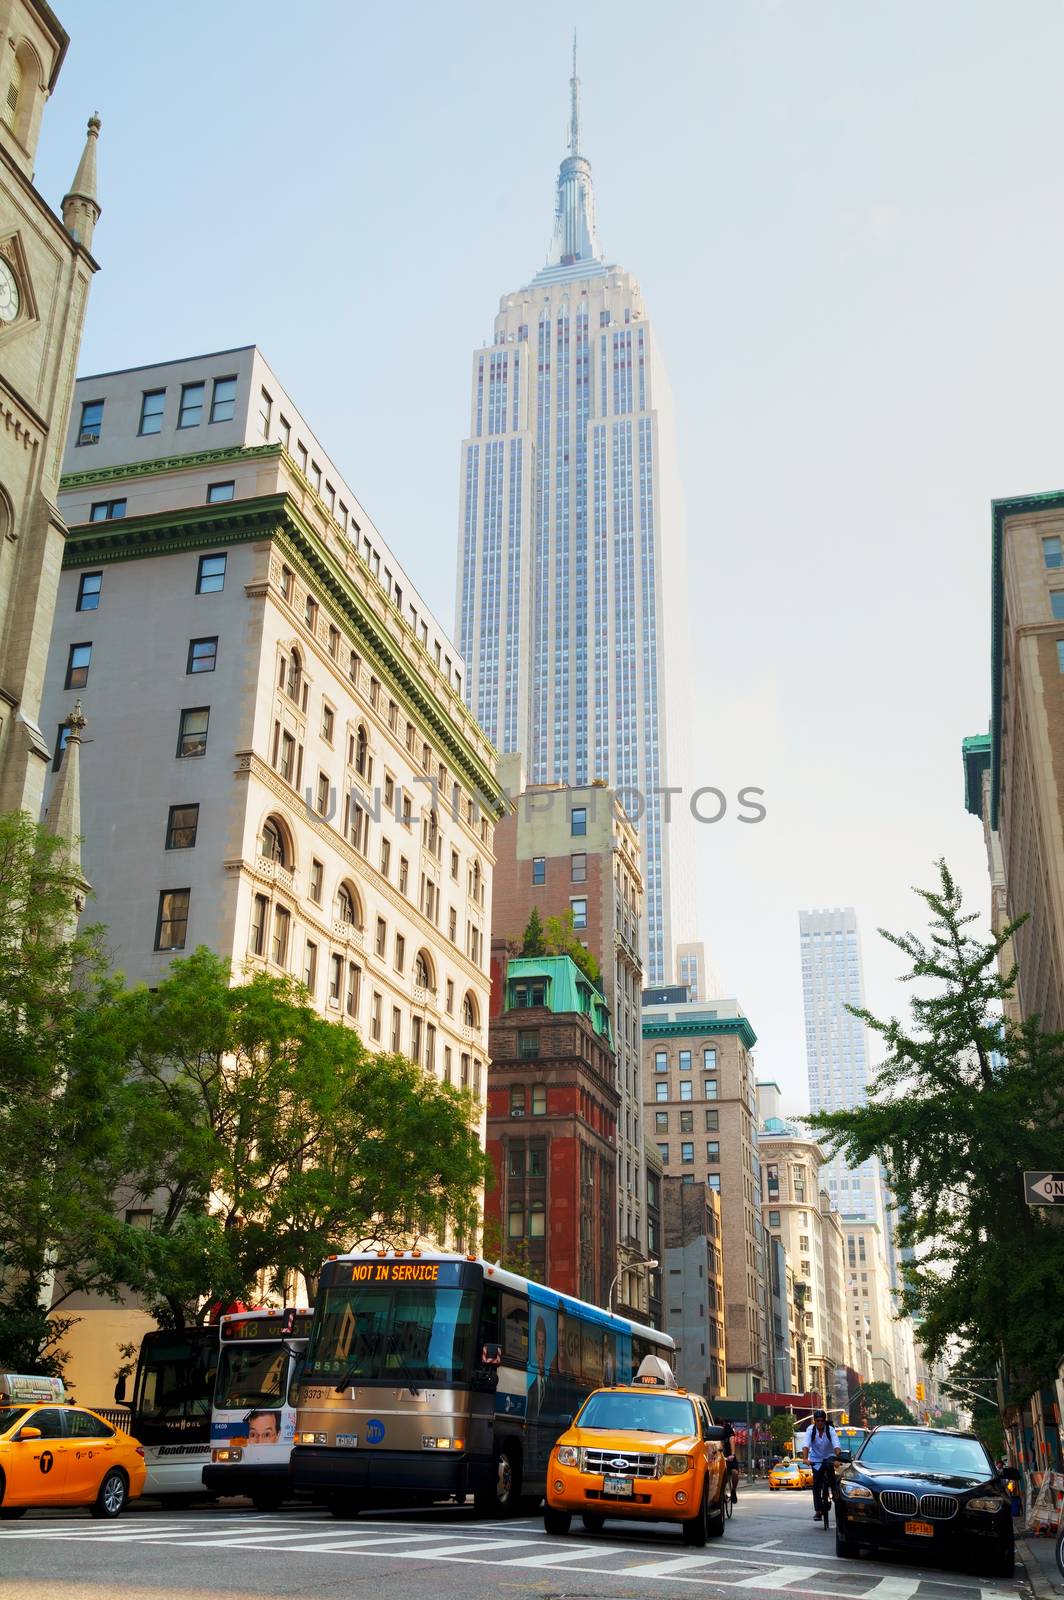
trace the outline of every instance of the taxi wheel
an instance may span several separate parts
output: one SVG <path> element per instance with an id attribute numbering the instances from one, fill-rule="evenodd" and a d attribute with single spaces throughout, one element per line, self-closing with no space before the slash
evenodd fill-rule
<path id="1" fill-rule="evenodd" d="M 566 1535 L 570 1530 L 572 1518 L 571 1513 L 555 1509 L 548 1506 L 544 1508 L 544 1529 L 547 1534 L 556 1535 Z"/>
<path id="2" fill-rule="evenodd" d="M 128 1484 L 124 1473 L 116 1468 L 108 1471 L 103 1480 L 97 1498 L 91 1508 L 91 1513 L 94 1517 L 110 1519 L 119 1516 L 126 1504 L 128 1496 Z"/>
<path id="3" fill-rule="evenodd" d="M 706 1544 L 709 1533 L 707 1513 L 707 1496 L 704 1490 L 702 1501 L 698 1512 L 695 1517 L 681 1523 L 683 1540 L 687 1544 L 700 1547 Z"/>
<path id="4" fill-rule="evenodd" d="M 605 1516 L 600 1513 L 583 1513 L 581 1519 L 585 1530 L 595 1533 L 603 1531 L 605 1523 Z"/>
<path id="5" fill-rule="evenodd" d="M 728 1493 L 728 1486 L 723 1484 L 720 1497 L 715 1507 L 708 1508 L 707 1521 L 708 1525 L 707 1530 L 709 1538 L 719 1538 L 724 1536 L 726 1517 L 731 1511 L 730 1500 L 726 1512 L 725 1505 L 725 1497 Z"/>

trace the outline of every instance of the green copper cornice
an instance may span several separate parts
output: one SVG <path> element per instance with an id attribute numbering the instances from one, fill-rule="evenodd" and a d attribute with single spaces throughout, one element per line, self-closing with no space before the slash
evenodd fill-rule
<path id="1" fill-rule="evenodd" d="M 414 668 L 380 616 L 288 494 L 280 494 L 199 506 L 109 521 L 76 525 L 68 531 L 63 566 L 74 569 L 195 550 L 205 551 L 265 539 L 277 540 L 294 569 L 312 586 L 325 609 L 360 641 L 385 684 L 449 755 L 451 765 L 460 772 L 481 802 L 501 815 L 507 805 L 495 772 L 483 759 Z M 390 607 L 390 613 L 433 673 L 437 669 L 398 613 Z M 354 549 L 350 553 L 373 587 L 377 582 Z M 456 694 L 464 718 L 471 715 Z"/>
<path id="2" fill-rule="evenodd" d="M 283 455 L 283 446 L 278 442 L 257 446 L 238 446 L 205 451 L 95 469 L 89 468 L 64 475 L 60 482 L 60 490 L 65 491 L 98 484 L 250 459 Z"/>
<path id="3" fill-rule="evenodd" d="M 672 1038 L 698 1038 L 711 1035 L 736 1034 L 748 1050 L 755 1048 L 757 1037 L 746 1017 L 730 1018 L 718 1018 L 702 1014 L 681 1020 L 658 1021 L 644 1017 L 642 1024 L 642 1035 L 645 1040 Z"/>

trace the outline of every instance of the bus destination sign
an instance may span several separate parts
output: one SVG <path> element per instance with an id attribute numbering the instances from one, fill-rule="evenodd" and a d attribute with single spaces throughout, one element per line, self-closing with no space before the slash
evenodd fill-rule
<path id="1" fill-rule="evenodd" d="M 375 1260 L 371 1261 L 337 1262 L 334 1274 L 335 1282 L 455 1285 L 459 1282 L 460 1263 L 407 1260 Z"/>

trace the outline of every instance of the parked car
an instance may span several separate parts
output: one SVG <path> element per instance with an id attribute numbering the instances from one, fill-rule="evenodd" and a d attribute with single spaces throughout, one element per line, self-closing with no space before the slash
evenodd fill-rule
<path id="1" fill-rule="evenodd" d="M 1011 1577 L 1014 1569 L 1014 1537 L 1011 1510 L 1006 1485 L 979 1438 L 956 1431 L 907 1426 L 881 1426 L 867 1437 L 855 1459 L 839 1469 L 836 1529 L 836 1553 L 843 1557 L 856 1555 L 861 1546 L 939 1554 L 956 1564 L 977 1563 L 981 1571 L 995 1577 Z"/>
<path id="2" fill-rule="evenodd" d="M 141 1495 L 146 1473 L 145 1455 L 137 1440 L 83 1407 L 67 1404 L 40 1405 L 21 1403 L 0 1405 L 0 1520 L 22 1517 L 31 1506 L 88 1506 L 95 1517 L 115 1518 L 131 1498 Z"/>

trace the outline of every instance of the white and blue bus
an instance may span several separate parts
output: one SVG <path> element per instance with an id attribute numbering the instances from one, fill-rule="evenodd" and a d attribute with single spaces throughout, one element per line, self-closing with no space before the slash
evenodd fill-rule
<path id="1" fill-rule="evenodd" d="M 289 1462 L 295 1431 L 296 1414 L 293 1391 L 298 1378 L 312 1318 L 311 1310 L 290 1307 L 223 1314 L 219 1324 L 219 1355 L 210 1426 L 210 1461 L 202 1467 L 202 1483 L 213 1496 L 248 1496 L 259 1510 L 275 1510 L 290 1493 Z"/>
<path id="2" fill-rule="evenodd" d="M 589 1392 L 608 1383 L 629 1382 L 646 1354 L 671 1360 L 674 1346 L 670 1337 L 470 1256 L 414 1252 L 351 1254 L 332 1258 L 323 1265 L 298 1394 L 298 1411 L 291 1465 L 293 1486 L 325 1500 L 337 1515 L 353 1515 L 372 1500 L 474 1498 L 481 1512 L 500 1515 L 513 1513 L 525 1497 L 542 1497 L 550 1449 Z"/>

